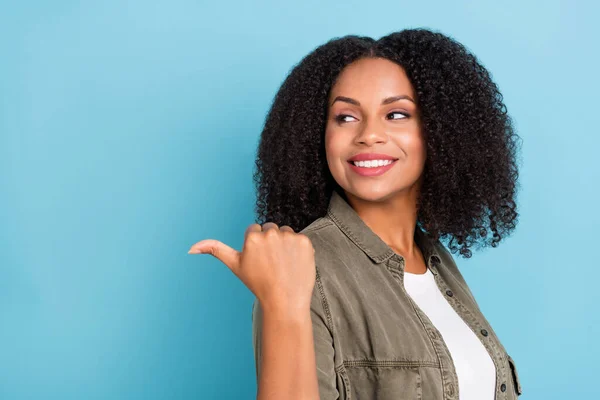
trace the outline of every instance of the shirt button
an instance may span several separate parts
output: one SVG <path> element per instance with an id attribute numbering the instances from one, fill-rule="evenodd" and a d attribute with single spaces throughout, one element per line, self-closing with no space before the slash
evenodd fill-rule
<path id="1" fill-rule="evenodd" d="M 500 388 L 502 392 L 505 392 L 506 390 L 506 386 L 503 382 Z"/>
<path id="2" fill-rule="evenodd" d="M 484 329 L 481 329 L 481 333 L 482 335 L 487 337 L 488 335 L 488 331 Z"/>
<path id="3" fill-rule="evenodd" d="M 454 387 L 452 383 L 449 383 L 447 389 L 447 395 L 452 398 L 454 396 L 455 392 Z"/>
<path id="4" fill-rule="evenodd" d="M 447 291 L 446 289 L 446 294 L 450 297 L 454 296 L 453 295 L 453 293 L 449 288 Z"/>

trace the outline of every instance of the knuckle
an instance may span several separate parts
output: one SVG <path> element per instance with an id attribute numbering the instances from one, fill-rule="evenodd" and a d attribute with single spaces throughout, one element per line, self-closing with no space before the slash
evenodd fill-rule
<path id="1" fill-rule="evenodd" d="M 299 235 L 299 237 L 298 239 L 301 244 L 308 247 L 312 247 L 312 242 L 308 236 L 304 235 Z"/>
<path id="2" fill-rule="evenodd" d="M 261 229 L 261 225 L 257 224 L 258 223 L 254 223 L 252 224 L 251 224 L 246 228 L 245 233 L 246 235 L 250 233 L 251 232 L 256 232 L 256 231 Z"/>
<path id="3" fill-rule="evenodd" d="M 268 230 L 264 232 L 264 234 L 267 238 L 271 239 L 275 238 L 279 236 L 279 232 L 275 229 L 268 229 Z"/>
<path id="4" fill-rule="evenodd" d="M 255 231 L 251 231 L 250 233 L 249 231 L 246 237 L 246 242 L 249 243 L 257 243 L 260 239 L 261 235 L 260 232 Z"/>
<path id="5" fill-rule="evenodd" d="M 293 238 L 297 235 L 295 233 L 288 230 L 285 230 L 281 231 L 282 236 L 287 239 Z"/>

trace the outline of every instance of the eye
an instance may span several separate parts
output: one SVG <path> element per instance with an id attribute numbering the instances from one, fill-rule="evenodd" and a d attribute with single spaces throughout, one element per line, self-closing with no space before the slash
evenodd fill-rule
<path id="1" fill-rule="evenodd" d="M 347 118 L 354 118 L 353 116 L 345 114 L 339 114 L 335 116 L 335 121 L 338 121 L 336 122 L 340 123 L 351 122 L 345 119 Z"/>
<path id="2" fill-rule="evenodd" d="M 392 112 L 388 114 L 387 115 L 387 116 L 394 115 L 399 115 L 403 117 L 396 118 L 392 118 L 390 119 L 397 120 L 404 119 L 409 117 L 409 115 L 405 113 L 401 112 Z"/>

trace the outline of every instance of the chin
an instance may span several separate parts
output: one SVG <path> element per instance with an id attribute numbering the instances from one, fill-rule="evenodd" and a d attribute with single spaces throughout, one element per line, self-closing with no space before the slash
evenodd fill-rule
<path id="1" fill-rule="evenodd" d="M 393 197 L 396 193 L 392 191 L 387 190 L 383 191 L 379 191 L 370 189 L 366 189 L 364 190 L 347 190 L 345 191 L 354 197 L 364 201 L 377 202 L 381 202 L 386 201 Z"/>

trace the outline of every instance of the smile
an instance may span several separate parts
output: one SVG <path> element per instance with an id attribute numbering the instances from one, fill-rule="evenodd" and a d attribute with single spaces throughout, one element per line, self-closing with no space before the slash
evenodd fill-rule
<path id="1" fill-rule="evenodd" d="M 360 162 L 347 161 L 351 169 L 355 172 L 362 176 L 378 176 L 383 174 L 393 167 L 397 160 L 371 160 L 369 161 L 358 161 Z"/>

